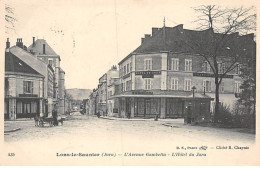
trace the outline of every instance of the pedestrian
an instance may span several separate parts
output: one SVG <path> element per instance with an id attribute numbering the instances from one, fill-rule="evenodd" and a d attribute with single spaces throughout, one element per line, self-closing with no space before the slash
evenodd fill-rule
<path id="1" fill-rule="evenodd" d="M 100 111 L 97 112 L 97 116 L 99 119 L 100 115 Z"/>
<path id="2" fill-rule="evenodd" d="M 157 111 L 155 111 L 155 115 L 154 120 L 157 121 L 158 121 L 159 115 Z"/>
<path id="3" fill-rule="evenodd" d="M 57 114 L 57 110 L 56 105 L 54 105 L 54 109 L 52 111 L 52 116 L 54 121 L 53 124 L 54 126 L 58 126 Z"/>

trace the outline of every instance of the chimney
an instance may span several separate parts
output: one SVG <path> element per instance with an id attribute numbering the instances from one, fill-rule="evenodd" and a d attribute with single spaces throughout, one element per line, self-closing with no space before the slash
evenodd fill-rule
<path id="1" fill-rule="evenodd" d="M 152 28 L 152 36 L 154 36 L 159 29 L 160 28 Z"/>
<path id="2" fill-rule="evenodd" d="M 17 46 L 23 49 L 23 45 L 22 38 L 17 38 L 16 46 Z"/>
<path id="3" fill-rule="evenodd" d="M 145 38 L 141 38 L 141 44 L 143 44 L 145 40 Z"/>
<path id="4" fill-rule="evenodd" d="M 45 44 L 43 44 L 43 54 L 45 54 Z"/>
<path id="5" fill-rule="evenodd" d="M 35 46 L 35 37 L 33 37 L 33 46 Z"/>
<path id="6" fill-rule="evenodd" d="M 145 34 L 145 39 L 151 37 L 151 35 L 149 34 Z"/>
<path id="7" fill-rule="evenodd" d="M 6 49 L 10 48 L 10 45 L 9 38 L 7 38 L 6 45 Z"/>

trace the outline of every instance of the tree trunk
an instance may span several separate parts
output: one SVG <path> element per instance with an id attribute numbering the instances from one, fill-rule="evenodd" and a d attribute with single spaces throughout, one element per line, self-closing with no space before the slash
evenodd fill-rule
<path id="1" fill-rule="evenodd" d="M 215 80 L 215 108 L 214 119 L 214 123 L 217 123 L 219 118 L 219 88 L 218 77 L 216 77 Z"/>

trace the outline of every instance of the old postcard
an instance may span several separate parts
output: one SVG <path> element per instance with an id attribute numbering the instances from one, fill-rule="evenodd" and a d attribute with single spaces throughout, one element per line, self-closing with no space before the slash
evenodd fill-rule
<path id="1" fill-rule="evenodd" d="M 82 0 L 40 0 L 36 1 L 24 0 L 15 0 L 5 1 L 1 0 L 1 49 L 2 53 L 0 74 L 1 80 L 0 100 L 1 104 L 1 139 L 0 166 L 34 166 L 57 165 L 68 166 L 73 165 L 96 166 L 165 166 L 244 165 L 253 166 L 260 165 L 259 122 L 259 103 L 258 98 L 259 62 L 257 58 L 258 26 L 257 20 L 259 4 L 256 0 L 221 1 L 185 0 L 129 0 L 125 1 L 113 0 L 102 1 Z"/>

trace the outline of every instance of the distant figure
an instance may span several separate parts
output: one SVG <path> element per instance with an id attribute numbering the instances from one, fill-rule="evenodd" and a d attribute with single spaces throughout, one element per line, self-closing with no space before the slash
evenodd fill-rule
<path id="1" fill-rule="evenodd" d="M 155 111 L 155 115 L 154 120 L 157 121 L 158 121 L 159 115 L 157 111 Z"/>
<path id="2" fill-rule="evenodd" d="M 97 112 L 97 117 L 100 118 L 100 111 Z"/>
<path id="3" fill-rule="evenodd" d="M 56 126 L 58 126 L 57 113 L 57 109 L 55 105 L 54 108 L 52 111 L 52 116 L 54 120 L 54 121 L 53 125 Z"/>
<path id="4" fill-rule="evenodd" d="M 131 112 L 128 112 L 127 115 L 128 119 L 132 118 L 131 117 Z"/>

